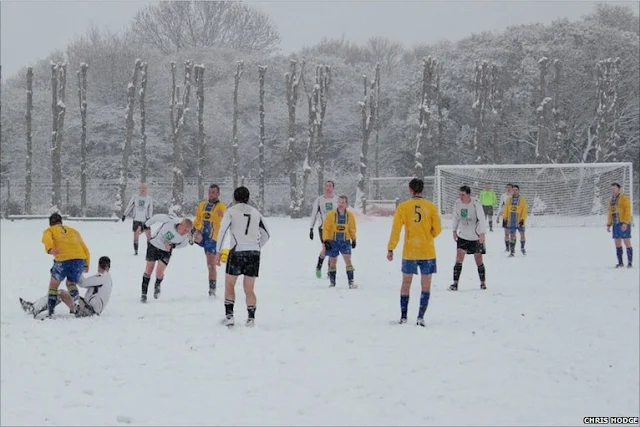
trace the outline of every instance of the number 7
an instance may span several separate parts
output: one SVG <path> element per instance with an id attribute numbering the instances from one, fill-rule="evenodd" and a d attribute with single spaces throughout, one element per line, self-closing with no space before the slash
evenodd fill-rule
<path id="1" fill-rule="evenodd" d="M 247 235 L 249 230 L 249 228 L 251 221 L 251 214 L 244 214 L 245 217 L 247 217 L 247 222 L 245 231 L 245 235 Z"/>

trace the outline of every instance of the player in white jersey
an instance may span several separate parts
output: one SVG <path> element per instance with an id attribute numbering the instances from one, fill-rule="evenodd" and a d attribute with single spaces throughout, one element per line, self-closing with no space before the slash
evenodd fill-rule
<path id="1" fill-rule="evenodd" d="M 164 274 L 172 254 L 172 249 L 185 247 L 196 241 L 200 241 L 202 235 L 192 236 L 193 222 L 187 218 L 183 219 L 175 218 L 165 214 L 157 214 L 150 218 L 145 224 L 149 227 L 157 223 L 162 223 L 148 243 L 146 255 L 146 264 L 142 282 L 142 292 L 140 302 L 147 303 L 147 293 L 151 275 L 155 267 L 156 280 L 154 287 L 154 298 L 157 299 L 161 291 L 161 283 L 164 278 Z"/>
<path id="2" fill-rule="evenodd" d="M 230 250 L 227 261 L 225 280 L 225 315 L 224 324 L 228 326 L 234 325 L 235 286 L 238 276 L 244 275 L 243 284 L 248 314 L 246 326 L 254 326 L 257 299 L 254 291 L 255 281 L 259 274 L 261 251 L 270 237 L 264 218 L 258 210 L 248 204 L 250 193 L 246 187 L 242 186 L 235 189 L 233 195 L 235 204 L 228 208 L 223 217 L 220 231 L 218 235 L 216 255 L 216 263 L 220 266 L 221 253 L 224 241 L 228 233 L 230 240 Z"/>
<path id="3" fill-rule="evenodd" d="M 138 256 L 138 247 L 139 235 L 144 231 L 147 238 L 147 244 L 151 237 L 151 229 L 145 225 L 145 222 L 153 216 L 153 202 L 152 197 L 147 194 L 147 186 L 145 183 L 141 183 L 139 189 L 139 194 L 132 196 L 126 208 L 122 217 L 123 223 L 129 214 L 132 214 L 133 220 L 132 230 L 134 234 L 134 239 L 133 243 L 134 249 L 134 254 Z"/>
<path id="4" fill-rule="evenodd" d="M 315 225 L 319 220 L 320 224 L 318 230 L 321 243 L 321 248 L 316 267 L 316 278 L 322 278 L 321 270 L 326 254 L 326 250 L 323 239 L 323 226 L 327 213 L 337 208 L 338 199 L 334 194 L 335 184 L 333 181 L 329 180 L 325 182 L 324 189 L 324 194 L 316 198 L 313 205 L 311 213 L 311 220 L 309 237 L 312 241 L 314 237 L 314 229 Z"/>
<path id="5" fill-rule="evenodd" d="M 77 309 L 75 308 L 72 296 L 65 290 L 59 290 L 57 303 L 64 302 L 72 313 L 77 317 L 86 317 L 96 315 L 100 315 L 104 310 L 110 299 L 112 288 L 112 280 L 110 275 L 111 259 L 106 256 L 102 256 L 99 261 L 97 274 L 86 278 L 82 276 L 77 285 L 86 289 L 85 295 L 79 298 L 79 305 Z M 45 296 L 32 303 L 24 300 L 20 297 L 20 302 L 24 311 L 36 317 L 40 313 L 46 311 L 48 307 L 48 296 Z"/>
<path id="6" fill-rule="evenodd" d="M 506 186 L 506 191 L 502 195 L 499 202 L 498 212 L 496 218 L 496 224 L 500 223 L 502 220 L 502 226 L 504 230 L 504 234 L 505 252 L 510 252 L 510 234 L 509 230 L 507 226 L 507 222 L 503 218 L 503 212 L 505 208 L 507 200 L 512 195 L 513 191 L 513 186 L 510 182 Z"/>
<path id="7" fill-rule="evenodd" d="M 454 266 L 453 279 L 453 283 L 448 290 L 458 291 L 458 282 L 461 274 L 463 262 L 466 254 L 472 254 L 475 259 L 480 282 L 481 289 L 486 289 L 485 276 L 485 267 L 483 263 L 483 254 L 486 254 L 485 247 L 486 219 L 481 203 L 477 200 L 471 198 L 471 188 L 465 185 L 459 188 L 459 200 L 455 201 L 453 212 L 453 237 L 457 244 L 456 262 Z"/>

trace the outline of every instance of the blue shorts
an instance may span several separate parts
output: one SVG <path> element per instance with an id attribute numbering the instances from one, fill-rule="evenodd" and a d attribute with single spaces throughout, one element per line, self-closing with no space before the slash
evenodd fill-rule
<path id="1" fill-rule="evenodd" d="M 333 258 L 338 257 L 339 254 L 346 255 L 351 255 L 351 241 L 329 241 L 331 247 L 332 248 L 326 251 L 326 256 Z"/>
<path id="2" fill-rule="evenodd" d="M 197 242 L 198 245 L 204 248 L 204 252 L 207 253 L 216 254 L 217 243 L 218 242 L 210 238 L 203 235 L 203 238 L 201 242 Z"/>
<path id="3" fill-rule="evenodd" d="M 613 239 L 630 239 L 631 237 L 631 224 L 627 224 L 626 232 L 621 230 L 622 223 L 617 223 L 613 225 L 612 230 L 612 235 Z"/>
<path id="4" fill-rule="evenodd" d="M 65 278 L 70 282 L 77 284 L 79 282 L 85 267 L 85 261 L 81 259 L 71 259 L 73 260 L 59 261 L 54 261 L 53 265 L 50 271 L 52 277 L 59 281 L 63 281 Z"/>
<path id="5" fill-rule="evenodd" d="M 508 230 L 510 233 L 514 233 L 517 231 L 521 233 L 524 233 L 525 231 L 525 226 L 517 226 L 517 224 L 512 225 L 514 226 L 510 226 L 509 225 Z"/>
<path id="6" fill-rule="evenodd" d="M 403 274 L 407 274 L 418 275 L 418 267 L 420 270 L 420 275 L 429 275 L 437 273 L 437 268 L 436 259 L 422 260 L 410 260 L 402 259 L 402 265 L 401 270 Z"/>

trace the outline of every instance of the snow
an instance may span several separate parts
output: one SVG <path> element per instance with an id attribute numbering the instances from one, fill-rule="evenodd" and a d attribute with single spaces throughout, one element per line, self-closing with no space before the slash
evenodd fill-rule
<path id="1" fill-rule="evenodd" d="M 320 244 L 307 240 L 308 219 L 267 218 L 273 237 L 266 247 L 257 286 L 258 306 L 256 327 L 228 330 L 217 323 L 223 315 L 223 298 L 207 299 L 207 274 L 202 249 L 197 246 L 176 250 L 165 276 L 161 298 L 142 306 L 138 301 L 145 256 L 132 256 L 130 223 L 67 222 L 81 232 L 93 255 L 91 273 L 100 255 L 108 254 L 112 258 L 114 287 L 110 304 L 99 318 L 73 319 L 60 307 L 58 320 L 38 322 L 20 311 L 18 296 L 33 300 L 46 293 L 51 257 L 44 253 L 40 239 L 47 220 L 1 222 L 1 272 L 2 374 L 0 408 L 2 425 L 428 425 L 579 425 L 584 416 L 637 415 L 639 376 L 638 269 L 612 270 L 615 259 L 612 240 L 601 228 L 529 228 L 527 257 L 504 258 L 501 229 L 488 235 L 486 263 L 489 289 L 480 292 L 472 259 L 466 258 L 458 293 L 448 292 L 456 245 L 447 230 L 437 239 L 439 274 L 435 275 L 425 330 L 414 325 L 390 325 L 399 315 L 400 249 L 391 264 L 384 259 L 391 218 L 372 218 L 358 223 L 358 244 L 353 256 L 358 290 L 347 290 L 343 262 L 338 263 L 338 288 L 332 289 L 312 275 Z M 246 313 L 241 285 L 237 286 L 236 318 L 243 322 Z M 415 280 L 410 301 L 410 319 L 415 318 L 420 291 Z M 141 254 L 145 249 L 145 237 L 141 237 Z"/>

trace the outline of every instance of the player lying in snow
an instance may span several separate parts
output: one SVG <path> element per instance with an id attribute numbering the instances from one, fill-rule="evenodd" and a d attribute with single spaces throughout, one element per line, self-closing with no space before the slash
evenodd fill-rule
<path id="1" fill-rule="evenodd" d="M 111 264 L 110 257 L 104 256 L 99 259 L 98 271 L 96 275 L 86 278 L 81 275 L 77 285 L 87 290 L 83 297 L 79 297 L 79 303 L 76 309 L 76 307 L 70 293 L 65 290 L 58 290 L 58 298 L 56 302 L 56 306 L 62 301 L 76 317 L 86 317 L 101 314 L 108 303 L 112 292 L 112 280 L 109 272 Z M 48 302 L 49 296 L 44 296 L 34 302 L 29 302 L 20 298 L 20 302 L 23 310 L 35 317 L 48 308 Z"/>

